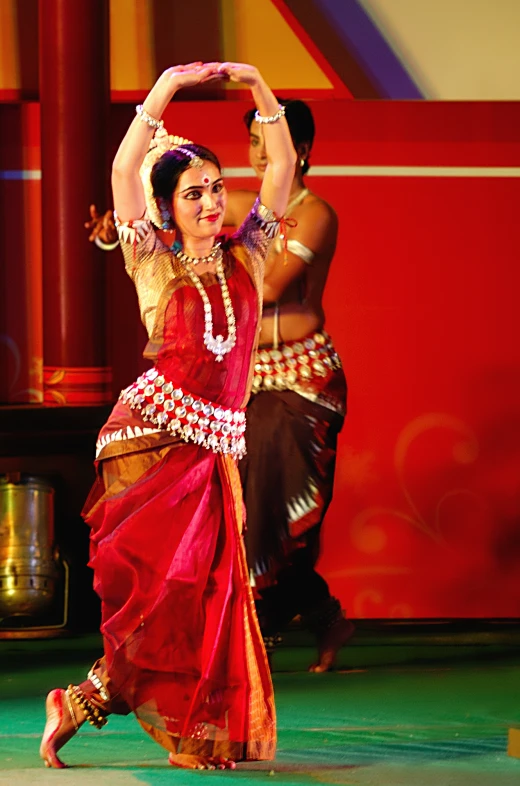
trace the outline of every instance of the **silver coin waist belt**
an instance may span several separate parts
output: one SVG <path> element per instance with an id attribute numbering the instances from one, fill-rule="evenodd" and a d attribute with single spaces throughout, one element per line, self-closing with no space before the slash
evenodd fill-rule
<path id="1" fill-rule="evenodd" d="M 139 410 L 144 421 L 148 421 L 158 427 L 178 436 L 186 442 L 192 442 L 218 453 L 231 454 L 237 461 L 246 454 L 246 445 L 244 436 L 246 425 L 245 410 L 231 410 L 192 394 L 178 387 L 168 380 L 156 369 L 152 368 L 146 372 L 130 386 L 122 391 L 119 398 L 133 409 Z"/>

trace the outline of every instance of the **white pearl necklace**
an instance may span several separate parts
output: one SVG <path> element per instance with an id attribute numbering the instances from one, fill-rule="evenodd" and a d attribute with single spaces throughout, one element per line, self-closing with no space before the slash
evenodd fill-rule
<path id="1" fill-rule="evenodd" d="M 222 258 L 222 251 L 217 257 L 216 251 L 211 253 L 216 260 L 216 266 L 215 270 L 218 282 L 221 288 L 222 296 L 227 323 L 228 337 L 224 340 L 222 335 L 213 336 L 213 318 L 211 304 L 202 282 L 191 265 L 197 263 L 184 253 L 176 253 L 177 258 L 184 266 L 190 278 L 201 296 L 204 307 L 204 320 L 205 324 L 204 341 L 206 348 L 216 356 L 216 361 L 221 362 L 224 355 L 230 352 L 236 344 L 236 327 L 234 311 L 224 272 Z"/>
<path id="2" fill-rule="evenodd" d="M 175 243 L 171 248 L 174 252 L 176 257 L 183 263 L 187 263 L 194 265 L 213 262 L 217 257 L 217 256 L 222 254 L 220 247 L 222 243 L 216 242 L 210 253 L 204 257 L 193 257 L 183 252 L 181 248 L 175 251 Z"/>

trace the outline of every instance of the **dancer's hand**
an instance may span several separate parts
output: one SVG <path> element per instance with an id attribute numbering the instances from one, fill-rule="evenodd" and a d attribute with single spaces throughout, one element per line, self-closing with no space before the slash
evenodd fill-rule
<path id="1" fill-rule="evenodd" d="M 218 71 L 219 73 L 233 82 L 241 82 L 246 84 L 251 87 L 258 85 L 261 80 L 261 76 L 257 68 L 248 64 L 229 62 L 225 62 L 220 65 Z"/>
<path id="2" fill-rule="evenodd" d="M 219 63 L 209 63 L 205 64 L 200 61 L 184 65 L 179 65 L 169 68 L 162 74 L 161 79 L 169 85 L 172 92 L 182 88 L 195 86 L 207 81 L 217 74 Z"/>
<path id="3" fill-rule="evenodd" d="M 118 239 L 117 231 L 114 222 L 112 210 L 108 210 L 103 214 L 99 214 L 96 207 L 93 203 L 89 208 L 90 216 L 90 220 L 84 223 L 85 228 L 90 230 L 89 241 L 94 242 L 97 236 L 101 242 L 108 244 L 114 244 Z"/>

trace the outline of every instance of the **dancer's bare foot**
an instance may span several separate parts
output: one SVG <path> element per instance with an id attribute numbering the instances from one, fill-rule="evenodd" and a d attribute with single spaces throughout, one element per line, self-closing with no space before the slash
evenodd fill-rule
<path id="1" fill-rule="evenodd" d="M 282 636 L 278 633 L 274 633 L 276 634 L 263 635 L 264 646 L 266 651 L 268 666 L 271 673 L 273 672 L 273 655 L 276 649 L 282 642 Z"/>
<path id="2" fill-rule="evenodd" d="M 330 627 L 319 634 L 317 636 L 319 658 L 318 662 L 313 664 L 309 667 L 309 671 L 315 673 L 322 673 L 328 671 L 334 664 L 337 653 L 347 642 L 354 632 L 354 625 L 351 621 L 344 618 L 340 618 Z"/>
<path id="3" fill-rule="evenodd" d="M 186 769 L 212 770 L 217 769 L 235 769 L 236 764 L 233 760 L 222 757 L 206 757 L 194 755 L 170 753 L 168 760 L 171 765 Z"/>
<path id="4" fill-rule="evenodd" d="M 212 757 L 210 760 L 213 765 L 218 769 L 236 769 L 236 762 L 231 759 L 229 759 L 222 757 Z"/>
<path id="5" fill-rule="evenodd" d="M 215 769 L 215 765 L 211 763 L 210 759 L 201 756 L 185 754 L 178 754 L 170 753 L 168 759 L 170 764 L 177 767 L 187 769 L 197 769 L 202 770 L 211 769 Z"/>
<path id="6" fill-rule="evenodd" d="M 62 689 L 55 689 L 48 694 L 46 701 L 46 723 L 40 748 L 40 757 L 44 760 L 46 767 L 55 768 L 64 768 L 68 766 L 58 757 L 57 753 L 74 735 L 85 719 L 82 713 L 78 715 L 76 706 L 72 703 L 67 701 L 66 691 Z"/>

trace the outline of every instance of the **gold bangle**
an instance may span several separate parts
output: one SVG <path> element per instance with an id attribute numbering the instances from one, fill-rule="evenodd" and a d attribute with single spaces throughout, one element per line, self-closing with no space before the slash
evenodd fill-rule
<path id="1" fill-rule="evenodd" d="M 72 704 L 69 691 L 67 690 L 65 693 L 66 701 L 69 712 L 74 725 L 75 731 L 79 731 L 79 727 Z"/>

